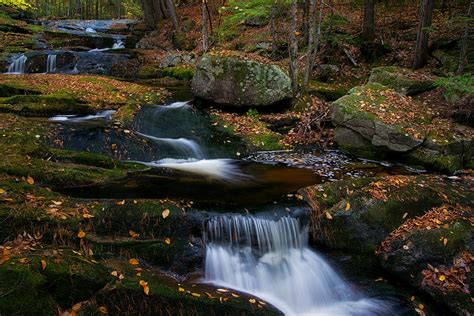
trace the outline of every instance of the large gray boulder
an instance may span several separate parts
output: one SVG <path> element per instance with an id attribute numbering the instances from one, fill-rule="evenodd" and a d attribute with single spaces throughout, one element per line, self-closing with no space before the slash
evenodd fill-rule
<path id="1" fill-rule="evenodd" d="M 233 57 L 220 57 L 205 55 L 198 64 L 195 75 L 192 81 L 192 92 L 197 97 L 211 101 L 218 104 L 236 108 L 241 107 L 260 107 L 269 106 L 292 97 L 291 84 L 290 79 L 281 68 L 275 65 L 269 65 L 250 60 L 244 60 Z"/>
<path id="2" fill-rule="evenodd" d="M 393 66 L 385 66 L 381 67 L 373 68 L 368 82 L 379 83 L 391 88 L 402 94 L 411 96 L 416 95 L 435 88 L 436 87 L 433 81 L 425 75 L 415 72 L 412 70 L 405 68 Z"/>

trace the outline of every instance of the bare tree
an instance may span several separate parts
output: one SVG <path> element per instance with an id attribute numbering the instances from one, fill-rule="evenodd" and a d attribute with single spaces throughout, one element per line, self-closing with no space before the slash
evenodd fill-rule
<path id="1" fill-rule="evenodd" d="M 310 18 L 310 24 L 309 39 L 307 55 L 307 60 L 305 72 L 304 77 L 304 87 L 307 87 L 312 71 L 314 67 L 314 63 L 318 49 L 321 35 L 321 28 L 323 13 L 323 9 L 325 4 L 323 0 L 320 1 L 319 16 L 318 21 L 318 25 L 317 34 L 315 31 L 316 23 L 315 0 L 310 0 L 311 6 L 309 10 Z"/>
<path id="2" fill-rule="evenodd" d="M 291 19 L 289 39 L 289 46 L 290 68 L 290 72 L 293 94 L 295 96 L 299 95 L 298 82 L 298 70 L 297 57 L 298 51 L 297 28 L 297 22 L 298 0 L 292 0 L 291 7 Z"/>
<path id="3" fill-rule="evenodd" d="M 375 39 L 375 0 L 365 0 L 364 3 L 364 10 L 362 30 L 362 40 L 365 42 L 373 42 Z"/>
<path id="4" fill-rule="evenodd" d="M 172 0 L 166 0 L 166 3 L 168 10 L 171 22 L 172 22 L 173 29 L 174 33 L 177 33 L 179 29 L 179 25 L 178 20 L 176 13 L 174 1 Z"/>
<path id="5" fill-rule="evenodd" d="M 468 11 L 466 24 L 465 26 L 461 44 L 461 48 L 459 60 L 459 64 L 457 72 L 457 74 L 463 74 L 465 70 L 466 64 L 468 63 L 467 56 L 469 37 L 470 26 L 472 22 L 474 8 L 474 1 L 471 1 L 469 7 Z"/>
<path id="6" fill-rule="evenodd" d="M 203 53 L 207 52 L 209 48 L 209 43 L 208 24 L 208 16 L 206 0 L 202 0 L 201 10 L 202 16 L 202 27 L 203 47 Z"/>
<path id="7" fill-rule="evenodd" d="M 434 0 L 421 0 L 420 16 L 420 20 L 417 33 L 417 37 L 415 47 L 415 54 L 413 64 L 413 68 L 416 69 L 423 67 L 427 63 L 428 55 L 429 28 L 431 27 L 433 10 L 434 8 Z"/>

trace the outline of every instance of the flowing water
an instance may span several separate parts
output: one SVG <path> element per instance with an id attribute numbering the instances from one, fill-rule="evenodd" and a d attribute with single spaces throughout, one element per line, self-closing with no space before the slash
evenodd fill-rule
<path id="1" fill-rule="evenodd" d="M 47 63 L 46 72 L 49 73 L 53 73 L 56 71 L 57 67 L 56 65 L 57 55 L 53 54 L 49 54 L 47 58 Z"/>
<path id="2" fill-rule="evenodd" d="M 8 68 L 8 72 L 6 73 L 13 74 L 24 74 L 25 72 L 26 66 L 27 56 L 23 55 L 21 55 L 12 62 Z"/>
<path id="3" fill-rule="evenodd" d="M 287 216 L 276 219 L 268 219 L 251 216 L 233 215 L 225 215 L 212 218 L 208 221 L 204 238 L 206 242 L 205 271 L 205 282 L 230 288 L 253 295 L 267 301 L 287 315 L 390 315 L 390 308 L 388 304 L 380 300 L 368 298 L 351 287 L 331 266 L 325 258 L 309 248 L 307 243 L 308 235 L 307 227 L 302 227 L 298 219 Z"/>

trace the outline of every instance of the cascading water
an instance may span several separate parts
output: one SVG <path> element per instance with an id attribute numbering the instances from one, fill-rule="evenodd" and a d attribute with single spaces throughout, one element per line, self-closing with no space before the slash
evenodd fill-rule
<path id="1" fill-rule="evenodd" d="M 121 38 L 118 37 L 113 40 L 115 41 L 112 48 L 113 49 L 124 49 L 125 47 L 125 45 Z"/>
<path id="2" fill-rule="evenodd" d="M 199 144 L 192 140 L 183 138 L 179 138 L 175 139 L 171 138 L 161 138 L 137 132 L 137 134 L 158 143 L 163 143 L 171 147 L 180 153 L 187 155 L 191 155 L 197 158 L 203 158 L 204 156 Z"/>
<path id="3" fill-rule="evenodd" d="M 53 73 L 55 72 L 57 67 L 56 65 L 57 55 L 53 54 L 49 54 L 47 58 L 47 65 L 46 69 L 47 73 Z"/>
<path id="4" fill-rule="evenodd" d="M 24 74 L 25 72 L 26 66 L 27 56 L 23 55 L 21 55 L 11 63 L 8 69 L 8 73 L 11 74 Z"/>
<path id="5" fill-rule="evenodd" d="M 206 245 L 205 282 L 227 287 L 254 295 L 270 303 L 287 315 L 385 315 L 390 312 L 387 304 L 379 300 L 365 298 L 350 287 L 331 267 L 324 258 L 310 249 L 307 244 L 308 229 L 300 227 L 299 220 L 291 217 L 282 217 L 278 220 L 264 219 L 251 216 L 237 215 L 233 216 L 225 215 L 213 218 L 208 221 L 205 234 Z"/>

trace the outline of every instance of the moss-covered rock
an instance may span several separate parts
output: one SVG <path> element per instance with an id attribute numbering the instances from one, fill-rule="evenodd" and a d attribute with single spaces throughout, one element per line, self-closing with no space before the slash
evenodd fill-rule
<path id="1" fill-rule="evenodd" d="M 331 249 L 338 249 L 350 252 L 363 252 L 367 254 L 372 254 L 388 234 L 399 226 L 407 219 L 422 215 L 432 207 L 439 206 L 448 201 L 471 205 L 473 196 L 470 190 L 472 183 L 456 182 L 440 176 L 397 176 L 370 180 L 364 179 L 353 181 L 344 180 L 329 184 L 310 187 L 300 191 L 315 211 L 313 239 L 315 243 Z"/>
<path id="2" fill-rule="evenodd" d="M 250 60 L 245 60 L 234 57 L 220 57 L 207 55 L 202 57 L 197 66 L 196 72 L 192 82 L 192 91 L 195 96 L 201 98 L 223 105 L 234 107 L 248 107 L 252 106 L 257 107 L 268 106 L 284 100 L 290 99 L 292 95 L 291 90 L 290 78 L 276 65 L 270 65 Z"/>
<path id="3" fill-rule="evenodd" d="M 458 125 L 448 120 L 437 117 L 430 108 L 398 93 L 389 88 L 378 83 L 369 83 L 369 84 L 351 89 L 347 95 L 335 101 L 332 105 L 332 122 L 336 126 L 335 139 L 339 147 L 346 152 L 361 157 L 378 160 L 385 159 L 397 160 L 424 168 L 432 169 L 452 173 L 469 165 L 473 158 L 472 141 L 467 135 L 474 135 L 473 130 L 468 127 Z"/>
<path id="4" fill-rule="evenodd" d="M 369 81 L 370 82 L 378 83 L 391 88 L 405 95 L 416 95 L 435 88 L 434 82 L 425 75 L 413 71 L 409 69 L 393 66 L 386 66 L 382 67 L 373 68 Z"/>

